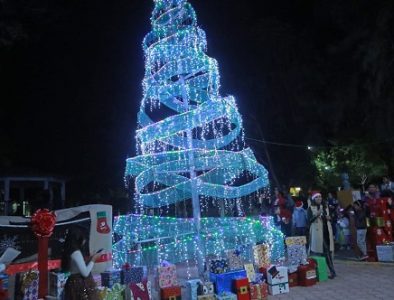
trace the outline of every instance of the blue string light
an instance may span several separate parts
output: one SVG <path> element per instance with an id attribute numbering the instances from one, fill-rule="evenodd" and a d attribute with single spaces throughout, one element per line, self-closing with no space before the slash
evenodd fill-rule
<path id="1" fill-rule="evenodd" d="M 268 174 L 265 168 L 257 162 L 252 150 L 244 145 L 243 123 L 233 96 L 221 97 L 219 92 L 220 78 L 217 60 L 206 55 L 207 45 L 205 32 L 197 26 L 197 20 L 194 8 L 185 0 L 154 0 L 155 5 L 151 19 L 152 30 L 143 40 L 143 49 L 145 53 L 145 75 L 143 81 L 143 98 L 138 115 L 138 129 L 136 133 L 137 147 L 137 156 L 126 160 L 126 178 L 135 178 L 135 197 L 141 214 L 148 208 L 162 208 L 194 197 L 204 206 L 203 199 L 216 199 L 218 203 L 240 203 L 241 198 L 259 191 L 268 186 Z M 253 244 L 262 239 L 273 242 L 273 235 L 269 240 L 265 234 L 273 228 L 272 224 L 263 226 L 261 221 L 247 218 L 204 218 L 194 215 L 194 219 L 183 219 L 163 217 L 149 217 L 141 215 L 121 216 L 115 220 L 114 232 L 123 237 L 114 244 L 114 260 L 116 264 L 140 258 L 143 252 L 157 251 L 157 260 L 169 257 L 170 253 L 174 262 L 233 248 L 240 244 Z M 275 234 L 275 239 L 283 237 Z"/>

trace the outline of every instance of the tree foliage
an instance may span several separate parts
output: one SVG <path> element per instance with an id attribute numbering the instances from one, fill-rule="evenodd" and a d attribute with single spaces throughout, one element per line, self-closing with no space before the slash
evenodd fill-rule
<path id="1" fill-rule="evenodd" d="M 325 189 L 332 189 L 342 185 L 342 181 L 341 177 L 343 173 L 347 173 L 353 187 L 359 188 L 360 186 L 364 186 L 367 181 L 373 180 L 387 173 L 387 166 L 381 158 L 365 146 L 352 145 L 350 146 L 344 146 L 320 149 L 315 151 L 312 156 L 312 163 L 316 169 L 318 185 Z"/>

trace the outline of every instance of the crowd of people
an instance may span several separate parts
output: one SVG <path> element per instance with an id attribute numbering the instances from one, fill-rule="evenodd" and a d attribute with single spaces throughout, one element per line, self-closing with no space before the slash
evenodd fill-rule
<path id="1" fill-rule="evenodd" d="M 364 261 L 368 259 L 367 244 L 367 232 L 368 222 L 373 216 L 372 207 L 377 200 L 383 197 L 387 198 L 387 209 L 393 208 L 392 197 L 394 194 L 394 183 L 387 177 L 383 177 L 381 186 L 370 184 L 367 189 L 360 198 L 345 207 L 341 206 L 333 193 L 328 193 L 324 199 L 321 193 L 317 192 L 310 192 L 308 197 L 302 197 L 302 193 L 296 200 L 285 190 L 275 189 L 275 196 L 270 205 L 272 215 L 274 219 L 274 223 L 277 228 L 282 231 L 285 236 L 298 236 L 303 235 L 308 237 L 308 250 L 313 254 L 319 254 L 325 256 L 330 272 L 330 278 L 334 278 L 336 275 L 332 261 L 334 249 L 341 250 L 347 249 L 348 250 L 352 249 L 359 260 Z"/>

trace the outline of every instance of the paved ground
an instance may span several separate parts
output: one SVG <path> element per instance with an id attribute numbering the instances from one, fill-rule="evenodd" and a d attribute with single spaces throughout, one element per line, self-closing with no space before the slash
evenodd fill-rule
<path id="1" fill-rule="evenodd" d="M 285 295 L 269 296 L 270 300 L 290 299 L 299 300 L 303 299 L 324 300 L 345 300 L 394 299 L 394 264 L 390 263 L 378 263 L 356 262 L 348 260 L 336 260 L 335 265 L 336 271 L 338 276 L 335 279 L 320 283 L 311 287 L 295 287 L 290 289 L 290 293 Z"/>

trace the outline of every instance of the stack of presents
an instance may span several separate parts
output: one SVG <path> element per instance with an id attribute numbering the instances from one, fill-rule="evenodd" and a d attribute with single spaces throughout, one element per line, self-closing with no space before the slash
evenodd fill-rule
<path id="1" fill-rule="evenodd" d="M 394 262 L 394 255 L 393 230 L 392 225 L 394 222 L 394 209 L 389 208 L 388 203 L 388 198 L 381 198 L 374 200 L 368 200 L 368 204 L 370 211 L 370 215 L 367 240 L 368 254 L 370 261 Z"/>
<path id="2" fill-rule="evenodd" d="M 98 289 L 99 297 L 102 300 L 112 300 L 139 299 L 143 300 L 148 299 L 152 299 L 151 294 L 151 288 L 150 281 L 148 281 L 146 275 L 147 271 L 145 267 L 139 266 L 133 266 L 126 264 L 120 269 L 115 269 L 106 271 L 100 274 L 92 275 Z M 55 299 L 64 299 L 64 287 L 69 274 L 58 272 L 59 273 L 51 272 L 49 279 L 49 294 Z"/>
<path id="3" fill-rule="evenodd" d="M 127 264 L 119 270 L 111 270 L 98 274 L 92 276 L 98 288 L 99 296 L 100 300 L 123 300 L 130 299 L 135 300 L 139 299 L 143 300 L 148 299 L 152 299 L 150 283 L 146 278 L 146 267 L 132 266 Z M 38 295 L 39 275 L 38 271 L 33 270 L 26 272 L 22 272 L 10 277 L 4 274 L 0 274 L 0 300 L 39 300 Z M 49 273 L 48 280 L 48 295 L 46 299 L 52 299 L 67 300 L 64 296 L 64 288 L 70 273 L 56 272 L 54 271 Z"/>
<path id="4" fill-rule="evenodd" d="M 167 262 L 163 262 L 158 266 L 153 275 L 148 276 L 147 267 L 125 265 L 119 270 L 111 270 L 92 276 L 99 288 L 99 295 L 101 300 L 148 300 L 152 299 L 175 300 L 181 299 L 202 300 L 220 299 L 225 300 L 237 299 L 242 300 L 258 300 L 267 299 L 269 294 L 274 295 L 288 293 L 293 286 L 302 286 L 306 287 L 314 285 L 318 281 L 325 281 L 328 277 L 327 266 L 323 257 L 306 257 L 306 237 L 291 237 L 286 239 L 287 251 L 287 261 L 273 264 L 270 259 L 270 247 L 266 244 L 258 244 L 249 249 L 251 256 L 245 255 L 245 250 L 226 250 L 222 257 L 217 257 L 206 259 L 206 267 L 204 279 L 178 280 L 177 266 Z M 17 275 L 15 291 L 19 291 L 14 299 L 30 300 L 37 299 L 38 285 L 38 274 L 35 270 Z M 69 274 L 58 272 L 50 272 L 49 277 L 49 299 L 64 299 L 64 287 Z M 7 289 L 7 278 L 3 276 L 0 280 L 0 292 Z"/>
<path id="5" fill-rule="evenodd" d="M 276 295 L 289 293 L 291 288 L 297 286 L 309 287 L 315 285 L 316 283 L 328 280 L 328 268 L 324 257 L 314 256 L 308 258 L 306 248 L 306 237 L 291 237 L 286 239 L 287 253 L 287 261 L 274 264 L 270 261 L 270 247 L 266 244 L 260 244 L 253 247 L 253 262 L 246 261 L 240 253 L 236 250 L 227 250 L 223 258 L 216 258 L 207 260 L 207 281 L 193 280 L 187 281 L 187 291 L 185 299 L 198 300 L 224 299 L 228 300 L 235 299 L 241 299 L 254 300 L 267 299 L 269 295 Z"/>
<path id="6" fill-rule="evenodd" d="M 222 257 L 211 257 L 206 259 L 204 279 L 179 280 L 177 266 L 167 262 L 162 262 L 149 278 L 145 267 L 126 264 L 119 270 L 111 270 L 92 276 L 99 288 L 100 300 L 148 300 L 152 299 L 173 300 L 210 300 L 215 299 L 230 300 L 234 299 L 243 300 L 258 300 L 267 299 L 269 294 L 274 295 L 289 293 L 294 286 L 308 287 L 320 282 L 328 280 L 328 268 L 324 257 L 318 256 L 307 256 L 305 236 L 286 238 L 287 260 L 275 263 L 270 260 L 270 247 L 266 244 L 259 244 L 250 249 L 250 258 L 239 250 L 226 250 Z M 16 277 L 14 298 L 7 296 L 8 279 L 6 275 L 0 275 L 0 299 L 34 300 L 38 299 L 38 273 L 34 271 L 19 273 Z M 49 299 L 64 299 L 63 290 L 69 274 L 52 271 L 49 275 Z M 390 255 L 387 253 L 379 253 L 380 249 L 378 248 L 378 255 Z"/>

